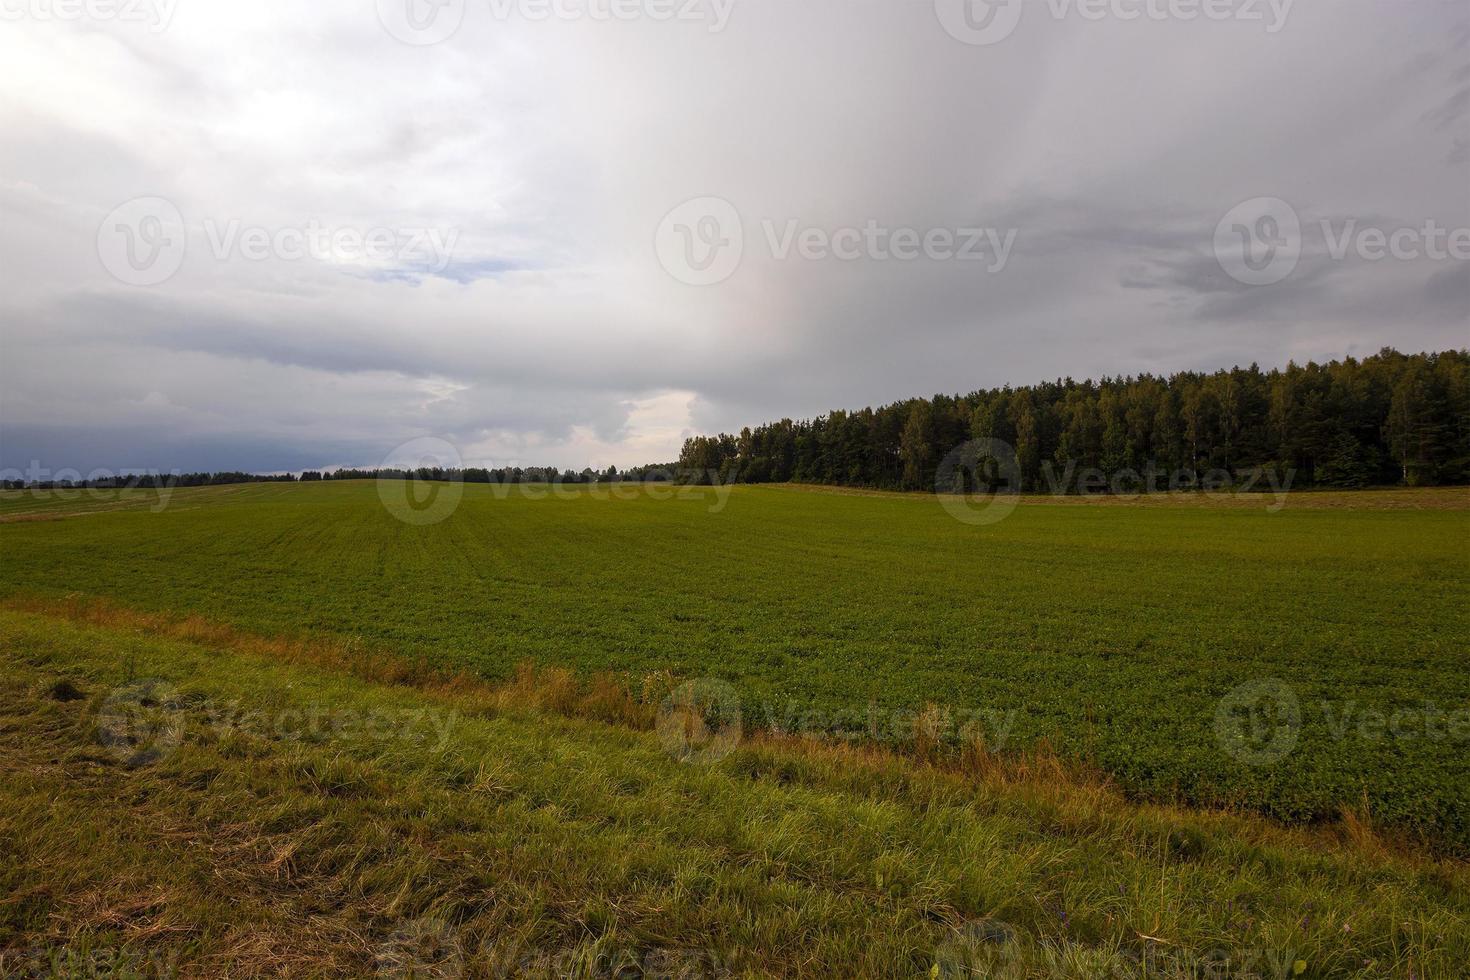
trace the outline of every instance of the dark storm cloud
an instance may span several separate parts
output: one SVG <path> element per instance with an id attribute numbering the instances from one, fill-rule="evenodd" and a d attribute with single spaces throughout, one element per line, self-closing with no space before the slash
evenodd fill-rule
<path id="1" fill-rule="evenodd" d="M 1470 228 L 1470 9 L 1459 1 L 1296 3 L 1278 33 L 1247 23 L 1052 20 L 1034 8 L 1014 36 L 987 47 L 949 37 L 930 3 L 753 0 L 736 8 L 728 27 L 467 20 L 450 42 L 415 49 L 386 36 L 370 9 L 263 2 L 232 12 L 182 4 L 166 32 L 134 31 L 134 25 L 16 22 L 0 38 L 0 66 L 10 98 L 0 106 L 0 277 L 0 466 L 42 458 L 86 465 L 275 469 L 378 462 L 403 442 L 427 433 L 451 438 L 470 461 L 620 465 L 673 458 L 685 434 L 910 397 L 1047 378 L 1193 369 L 1466 344 L 1470 296 L 1465 260 L 1334 257 L 1317 226 Z M 1014 238 L 1002 268 L 952 260 L 776 256 L 769 229 L 839 234 L 873 224 L 892 229 L 985 229 Z M 99 255 L 98 228 L 116 205 L 147 194 L 168 198 L 185 221 L 187 250 L 174 274 L 153 287 L 116 281 Z M 1237 205 L 1260 197 L 1285 199 L 1302 219 L 1301 260 L 1283 281 L 1256 287 L 1233 279 L 1214 252 L 1215 225 Z M 700 196 L 724 199 L 740 217 L 745 253 L 724 282 L 693 287 L 666 272 L 655 244 L 665 214 Z M 342 250 L 253 258 L 211 245 L 231 223 L 275 236 L 309 227 L 437 233 L 452 249 L 369 260 Z"/>
<path id="2" fill-rule="evenodd" d="M 1431 274 L 1424 284 L 1425 297 L 1430 304 L 1452 318 L 1458 316 L 1463 319 L 1470 307 L 1470 264 L 1462 264 L 1441 269 Z"/>

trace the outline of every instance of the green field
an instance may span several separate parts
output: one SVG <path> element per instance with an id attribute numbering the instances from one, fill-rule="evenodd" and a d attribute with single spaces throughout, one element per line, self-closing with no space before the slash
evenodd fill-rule
<path id="1" fill-rule="evenodd" d="M 1151 799 L 1235 805 L 1294 821 L 1336 819 L 1344 809 L 1451 851 L 1470 851 L 1470 496 L 1459 490 L 1347 495 L 1296 494 L 1276 513 L 1270 498 L 1099 503 L 1029 499 L 999 523 L 978 527 L 955 520 L 931 496 L 842 493 L 785 487 L 735 487 L 721 503 L 715 489 L 679 493 L 520 492 L 470 484 L 448 519 L 419 527 L 394 518 L 370 481 L 176 490 L 161 509 L 153 492 L 0 496 L 1 595 L 12 599 L 84 596 L 144 610 L 191 614 L 265 636 L 328 635 L 501 679 L 524 661 L 639 679 L 658 670 L 731 684 L 747 728 L 834 732 L 896 742 L 912 740 L 919 711 L 943 742 L 979 737 L 1000 753 L 1046 744 L 1111 776 L 1126 792 Z"/>
<path id="2" fill-rule="evenodd" d="M 0 976 L 376 976 L 388 978 L 574 978 L 897 977 L 1004 980 L 1382 978 L 1456 980 L 1470 956 L 1470 875 L 1462 863 L 1385 849 L 1369 834 L 1281 828 L 1262 818 L 1140 805 L 1046 765 L 945 770 L 849 748 L 751 738 L 701 765 L 682 761 L 661 735 L 546 711 L 559 686 L 548 676 L 500 689 L 364 681 L 355 671 L 300 662 L 302 652 L 192 624 L 175 631 L 208 633 L 210 642 L 185 641 L 138 614 L 97 614 L 102 624 L 0 609 Z"/>

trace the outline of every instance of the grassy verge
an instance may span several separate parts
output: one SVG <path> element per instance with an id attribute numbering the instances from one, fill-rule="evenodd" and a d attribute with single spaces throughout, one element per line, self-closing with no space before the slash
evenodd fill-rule
<path id="1" fill-rule="evenodd" d="M 653 710 L 641 693 L 567 685 L 567 674 L 526 675 L 504 687 L 442 677 L 337 649 L 320 662 L 307 650 L 194 625 L 195 641 L 166 635 L 143 621 L 85 620 L 0 610 L 0 851 L 0 974 L 95 962 L 138 973 L 642 976 L 1233 976 L 1456 977 L 1470 957 L 1470 881 L 1464 865 L 1388 848 L 1367 832 L 1287 830 L 1253 817 L 1130 804 L 1107 787 L 1042 766 L 1018 767 L 978 759 L 970 772 L 947 771 L 885 754 L 812 742 L 680 737 L 689 730 L 638 731 Z M 556 713 L 557 706 L 623 717 L 618 725 Z"/>

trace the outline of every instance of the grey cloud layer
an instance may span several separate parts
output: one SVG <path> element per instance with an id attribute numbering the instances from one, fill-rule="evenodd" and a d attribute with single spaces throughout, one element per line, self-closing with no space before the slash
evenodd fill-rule
<path id="1" fill-rule="evenodd" d="M 617 465 L 671 459 L 684 432 L 1008 382 L 1369 353 L 1385 343 L 1413 350 L 1467 345 L 1470 281 L 1465 262 L 1333 259 L 1312 232 L 1318 221 L 1470 227 L 1470 8 L 1456 0 L 1298 2 L 1279 34 L 1248 23 L 1053 20 L 1032 10 L 1014 36 L 989 48 L 961 44 L 943 31 L 929 2 L 737 2 L 724 32 L 692 24 L 498 21 L 471 0 L 463 28 L 448 42 L 418 49 L 392 39 L 363 4 L 179 5 L 166 32 L 127 24 L 16 20 L 0 34 L 0 465 L 289 468 L 374 462 L 414 435 L 447 435 L 470 461 Z M 1015 228 L 1015 247 L 1000 273 L 959 262 L 776 259 L 765 244 L 761 221 L 808 227 Z M 257 227 L 432 228 L 456 232 L 453 260 L 434 275 L 420 261 L 214 257 L 203 222 Z M 131 287 L 111 279 L 97 258 L 97 225 L 115 205 L 143 194 L 173 200 L 191 228 L 182 268 L 161 286 Z M 1289 200 L 1309 232 L 1296 273 L 1272 287 L 1247 287 L 1227 277 L 1210 249 L 1216 222 L 1238 202 L 1263 195 Z M 744 219 L 746 255 L 729 280 L 701 289 L 676 281 L 658 264 L 653 233 L 670 207 L 704 194 L 728 199 Z"/>

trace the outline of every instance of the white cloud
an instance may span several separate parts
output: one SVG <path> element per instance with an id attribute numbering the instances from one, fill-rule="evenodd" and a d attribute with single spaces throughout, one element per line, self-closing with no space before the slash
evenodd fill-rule
<path id="1" fill-rule="evenodd" d="M 1308 216 L 1470 226 L 1470 24 L 1462 1 L 1298 3 L 1277 35 L 1247 23 L 1058 22 L 1030 15 L 1011 39 L 982 49 L 949 38 L 926 3 L 757 0 L 736 4 L 723 32 L 702 23 L 496 20 L 488 0 L 468 0 L 464 26 L 446 43 L 412 48 L 387 35 L 370 3 L 179 3 L 165 31 L 140 23 L 20 17 L 0 29 L 0 464 L 21 453 L 56 456 L 58 465 L 232 466 L 261 469 L 372 462 L 413 435 L 443 435 L 488 458 L 567 466 L 669 461 L 688 432 L 984 385 L 1372 351 L 1463 346 L 1470 312 L 1445 301 L 1443 262 L 1314 267 L 1270 292 L 1228 289 L 1208 249 L 1218 217 L 1247 197 L 1283 196 Z M 760 242 L 761 218 L 810 226 L 1015 227 L 1015 252 L 999 276 L 957 263 L 776 260 Z M 436 229 L 457 243 L 441 275 L 412 260 L 369 262 L 212 255 L 207 229 L 232 223 L 261 228 Z M 727 198 L 745 219 L 747 250 L 731 278 L 703 289 L 681 284 L 658 265 L 653 233 L 671 207 L 700 194 Z M 117 283 L 97 259 L 98 222 L 120 203 L 145 194 L 169 198 L 190 227 L 180 271 L 151 289 Z"/>

